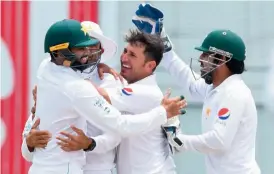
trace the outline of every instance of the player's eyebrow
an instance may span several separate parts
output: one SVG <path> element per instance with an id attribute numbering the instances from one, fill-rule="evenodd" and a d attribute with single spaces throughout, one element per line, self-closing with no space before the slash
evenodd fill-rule
<path id="1" fill-rule="evenodd" d="M 128 50 L 129 53 L 136 57 L 136 53 L 130 50 Z"/>
<path id="2" fill-rule="evenodd" d="M 135 52 L 132 51 L 126 48 L 124 48 L 124 53 L 128 53 L 127 52 L 132 55 L 132 56 L 137 57 Z"/>

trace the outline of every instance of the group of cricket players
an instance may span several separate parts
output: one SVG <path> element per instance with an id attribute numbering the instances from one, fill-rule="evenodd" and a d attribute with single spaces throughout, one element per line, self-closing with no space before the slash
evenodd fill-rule
<path id="1" fill-rule="evenodd" d="M 139 5 L 132 20 L 136 28 L 128 31 L 124 39 L 126 43 L 120 57 L 121 69 L 119 73 L 107 65 L 109 60 L 116 54 L 117 47 L 115 42 L 104 35 L 99 25 L 91 21 L 80 21 L 69 19 L 58 21 L 49 27 L 45 37 L 44 44 L 44 51 L 50 56 L 42 61 L 36 74 L 37 80 L 33 92 L 34 106 L 23 131 L 22 156 L 32 163 L 28 174 L 110 174 L 114 172 L 118 174 L 177 174 L 173 156 L 188 151 L 196 151 L 205 155 L 206 174 L 261 174 L 260 169 L 255 159 L 255 147 L 257 127 L 257 112 L 254 100 L 251 92 L 244 82 L 241 75 L 245 70 L 246 49 L 243 41 L 240 36 L 228 29 L 217 29 L 209 33 L 204 39 L 200 46 L 194 48 L 202 53 L 200 57 L 192 61 L 200 64 L 200 73 L 195 73 L 192 68 L 192 63 L 189 67 L 176 53 L 170 39 L 164 29 L 164 16 L 163 12 L 150 4 L 144 3 Z M 155 70 L 161 65 L 177 82 L 181 89 L 182 94 L 187 94 L 203 102 L 203 107 L 201 115 L 202 123 L 202 133 L 198 135 L 188 135 L 183 133 L 183 127 L 178 118 L 186 113 L 187 103 L 184 96 L 170 97 L 171 93 L 169 89 L 163 94 L 157 83 Z"/>

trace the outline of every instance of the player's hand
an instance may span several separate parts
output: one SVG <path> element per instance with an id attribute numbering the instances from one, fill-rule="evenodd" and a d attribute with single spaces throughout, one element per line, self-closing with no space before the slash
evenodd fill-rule
<path id="1" fill-rule="evenodd" d="M 120 80 L 122 84 L 123 82 L 123 77 L 117 72 L 112 68 L 107 65 L 103 63 L 100 63 L 97 65 L 98 69 L 98 73 L 101 80 L 104 78 L 104 73 L 106 73 L 110 74 L 114 76 L 115 80 Z"/>
<path id="2" fill-rule="evenodd" d="M 151 4 L 145 3 L 141 3 L 135 13 L 135 16 L 132 17 L 132 21 L 135 26 L 141 31 L 145 33 L 153 34 L 157 34 L 160 35 L 161 38 L 164 43 L 165 48 L 164 51 L 165 52 L 172 50 L 172 44 L 168 36 L 165 32 L 165 30 L 163 26 L 164 15 L 163 12 L 159 9 L 155 7 L 154 8 Z"/>
<path id="3" fill-rule="evenodd" d="M 26 143 L 30 151 L 33 151 L 35 147 L 36 148 L 44 148 L 48 145 L 47 144 L 51 137 L 51 134 L 47 131 L 45 131 L 37 130 L 37 126 L 38 127 L 40 123 L 40 119 L 38 118 L 33 125 L 29 133 L 26 138 Z"/>
<path id="4" fill-rule="evenodd" d="M 57 143 L 57 144 L 61 146 L 61 149 L 67 152 L 80 150 L 85 149 L 87 149 L 92 142 L 92 140 L 87 137 L 82 130 L 75 127 L 76 126 L 71 126 L 71 129 L 78 135 L 73 135 L 66 132 L 61 132 L 59 133 L 65 137 L 59 137 L 55 138 L 61 141 Z"/>
<path id="5" fill-rule="evenodd" d="M 182 109 L 187 106 L 187 105 L 186 101 L 183 96 L 171 98 L 169 98 L 171 93 L 172 92 L 167 92 L 164 97 L 161 103 L 161 104 L 166 110 L 167 114 L 167 118 L 171 118 L 177 116 L 181 114 L 185 114 L 186 112 L 186 111 Z"/>

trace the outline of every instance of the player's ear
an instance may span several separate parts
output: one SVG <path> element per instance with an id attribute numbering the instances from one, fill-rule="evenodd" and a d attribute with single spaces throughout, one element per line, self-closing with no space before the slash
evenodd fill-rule
<path id="1" fill-rule="evenodd" d="M 53 59 L 53 63 L 54 61 L 57 65 L 61 65 L 69 67 L 71 62 L 69 61 L 64 61 L 66 60 L 64 55 L 58 50 L 58 51 L 51 52 Z"/>
<path id="2" fill-rule="evenodd" d="M 149 61 L 148 64 L 148 68 L 152 71 L 154 71 L 152 70 L 156 68 L 156 62 L 154 61 Z"/>

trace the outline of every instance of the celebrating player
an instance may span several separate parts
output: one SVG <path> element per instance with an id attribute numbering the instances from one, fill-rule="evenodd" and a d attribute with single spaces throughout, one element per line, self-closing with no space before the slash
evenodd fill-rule
<path id="1" fill-rule="evenodd" d="M 191 68 L 184 63 L 176 54 L 173 49 L 172 45 L 163 28 L 163 13 L 158 9 L 148 4 L 141 4 L 132 20 L 139 30 L 148 33 L 155 33 L 161 35 L 166 45 L 166 51 L 161 65 L 180 83 L 176 83 L 182 88 L 184 92 L 188 92 L 193 97 L 204 101 L 202 115 L 202 126 L 203 133 L 199 135 L 186 135 L 181 133 L 169 140 L 178 143 L 182 145 L 176 150 L 183 151 L 197 151 L 206 154 L 206 173 L 211 174 L 259 174 L 260 170 L 255 159 L 255 146 L 257 127 L 257 112 L 254 100 L 250 90 L 244 82 L 241 76 L 245 69 L 246 50 L 245 45 L 240 36 L 230 30 L 222 29 L 213 31 L 208 34 L 201 45 L 194 49 L 202 51 L 199 61 L 201 68 L 201 78 L 196 78 L 199 76 L 192 72 Z"/>

